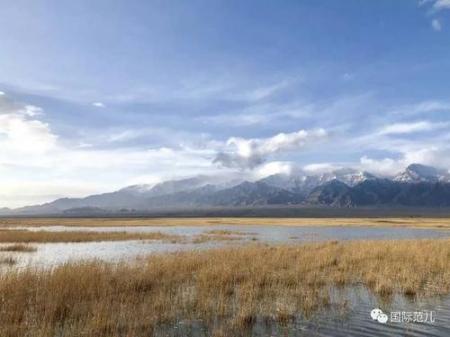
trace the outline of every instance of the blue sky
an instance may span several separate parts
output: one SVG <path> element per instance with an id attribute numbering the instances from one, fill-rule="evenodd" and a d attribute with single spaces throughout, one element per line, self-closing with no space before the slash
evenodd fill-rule
<path id="1" fill-rule="evenodd" d="M 162 180 L 199 174 L 240 175 L 253 179 L 298 167 L 314 171 L 346 166 L 361 168 L 382 175 L 394 174 L 414 161 L 450 169 L 450 0 L 299 1 L 168 1 L 120 0 L 72 1 L 0 1 L 0 104 L 0 206 L 17 206 L 50 200 L 62 196 L 78 196 L 112 190 L 134 183 L 155 183 Z"/>

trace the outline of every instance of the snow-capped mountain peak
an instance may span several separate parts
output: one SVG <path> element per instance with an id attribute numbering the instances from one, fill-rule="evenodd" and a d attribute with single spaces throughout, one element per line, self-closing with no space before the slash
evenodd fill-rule
<path id="1" fill-rule="evenodd" d="M 294 192 L 308 193 L 316 187 L 331 181 L 336 180 L 341 182 L 351 187 L 352 187 L 368 179 L 375 179 L 375 176 L 367 172 L 349 168 L 342 168 L 333 171 L 317 174 L 301 171 L 300 170 L 291 174 L 278 174 L 267 177 L 260 181 L 264 183 Z"/>
<path id="2" fill-rule="evenodd" d="M 352 168 L 341 168 L 328 173 L 323 174 L 320 179 L 321 183 L 324 183 L 333 180 L 337 180 L 344 183 L 349 186 L 354 186 L 366 180 L 373 179 L 377 178 L 375 176 L 369 173 L 364 171 L 360 171 Z"/>
<path id="3" fill-rule="evenodd" d="M 440 170 L 430 166 L 419 164 L 411 164 L 401 173 L 394 177 L 394 181 L 411 183 L 426 182 L 450 182 L 450 174 L 444 170 Z"/>

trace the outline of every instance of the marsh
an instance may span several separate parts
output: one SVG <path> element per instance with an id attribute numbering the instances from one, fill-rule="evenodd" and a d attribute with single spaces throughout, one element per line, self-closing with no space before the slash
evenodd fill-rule
<path id="1" fill-rule="evenodd" d="M 386 220 L 383 226 L 366 225 L 366 220 L 354 221 L 347 227 L 335 221 L 308 224 L 303 221 L 298 227 L 291 220 L 260 224 L 252 218 L 247 225 L 242 219 L 217 219 L 196 225 L 189 219 L 172 223 L 170 219 L 153 220 L 148 223 L 101 221 L 95 226 L 95 219 L 52 220 L 32 219 L 14 224 L 10 222 L 0 230 L 0 253 L 2 260 L 0 279 L 0 295 L 4 303 L 0 331 L 5 336 L 53 336 L 60 333 L 66 336 L 90 335 L 105 336 L 286 336 L 315 335 L 356 336 L 362 328 L 367 336 L 402 331 L 401 327 L 370 322 L 368 314 L 370 307 L 411 310 L 426 308 L 435 312 L 439 319 L 432 325 L 409 325 L 407 330 L 417 334 L 432 333 L 438 336 L 446 336 L 449 324 L 445 317 L 449 310 L 450 278 L 450 230 L 437 226 L 418 226 L 417 221 L 408 221 L 409 227 L 400 221 Z"/>
<path id="2" fill-rule="evenodd" d="M 64 263 L 55 268 L 36 269 L 32 266 L 22 269 L 13 269 L 0 275 L 0 297 L 2 301 L 0 320 L 1 336 L 53 336 L 60 334 L 67 336 L 91 335 L 102 336 L 194 335 L 203 336 L 251 336 L 287 335 L 298 336 L 302 332 L 313 333 L 321 314 L 342 322 L 342 329 L 336 328 L 340 335 L 357 335 L 358 331 L 344 324 L 349 316 L 351 324 L 371 326 L 367 335 L 394 332 L 397 327 L 377 325 L 369 321 L 369 311 L 365 317 L 357 311 L 374 304 L 386 308 L 406 302 L 400 308 L 432 307 L 439 319 L 432 326 L 412 325 L 407 328 L 420 333 L 430 331 L 441 337 L 448 335 L 448 297 L 450 290 L 450 242 L 447 238 L 437 240 L 357 241 L 270 245 L 262 244 L 251 244 L 235 247 L 157 254 L 144 258 L 116 263 L 95 261 L 85 261 Z"/>

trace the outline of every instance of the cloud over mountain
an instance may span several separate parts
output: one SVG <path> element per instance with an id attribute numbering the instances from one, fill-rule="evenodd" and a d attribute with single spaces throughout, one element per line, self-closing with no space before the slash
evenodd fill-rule
<path id="1" fill-rule="evenodd" d="M 246 169 L 248 168 L 252 169 L 261 164 L 272 154 L 290 151 L 297 151 L 311 143 L 325 139 L 328 133 L 323 129 L 317 129 L 315 130 L 300 130 L 296 132 L 288 133 L 280 133 L 272 137 L 266 138 L 258 138 L 248 139 L 237 137 L 228 138 L 224 151 L 218 153 L 213 162 L 221 165 L 225 167 Z"/>

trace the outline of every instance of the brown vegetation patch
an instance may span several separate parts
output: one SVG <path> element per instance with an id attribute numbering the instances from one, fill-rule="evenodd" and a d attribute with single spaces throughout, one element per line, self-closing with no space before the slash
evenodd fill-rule
<path id="1" fill-rule="evenodd" d="M 37 248 L 29 245 L 23 244 L 12 244 L 14 245 L 0 246 L 0 251 L 3 252 L 34 252 L 38 249 Z"/>
<path id="2" fill-rule="evenodd" d="M 0 230 L 0 243 L 29 243 L 74 242 L 110 241 L 141 240 L 162 240 L 172 242 L 183 239 L 183 236 L 171 235 L 159 232 L 147 233 L 114 232 L 75 231 L 39 231 L 17 230 L 10 229 L 10 230 L 2 229 L 4 230 Z"/>
<path id="3" fill-rule="evenodd" d="M 217 230 L 210 230 L 205 232 L 205 234 L 214 235 L 254 235 L 254 233 L 248 233 L 239 231 L 223 230 L 215 229 Z"/>
<path id="4" fill-rule="evenodd" d="M 210 335 L 225 336 L 245 335 L 243 331 L 252 326 L 257 318 L 283 323 L 299 315 L 307 315 L 328 304 L 330 300 L 330 287 L 364 285 L 378 295 L 388 299 L 394 292 L 411 296 L 448 294 L 450 290 L 450 240 L 417 240 L 407 241 L 331 242 L 318 244 L 279 246 L 256 245 L 152 256 L 135 264 L 111 264 L 98 262 L 69 264 L 48 270 L 34 270 L 12 271 L 0 275 L 0 335 L 6 337 L 33 336 L 150 336 L 155 328 L 185 320 L 201 320 L 208 329 Z"/>
<path id="5" fill-rule="evenodd" d="M 192 242 L 197 244 L 212 241 L 234 241 L 243 239 L 243 236 L 250 235 L 255 235 L 255 233 L 248 233 L 237 231 L 225 230 L 221 230 L 217 229 L 215 230 L 211 230 L 207 231 L 202 234 L 198 235 L 193 238 Z"/>
<path id="6" fill-rule="evenodd" d="M 197 235 L 192 239 L 192 243 L 197 244 L 213 241 L 235 241 L 240 240 L 243 238 L 234 236 L 226 235 L 215 235 L 199 234 L 201 235 Z"/>
<path id="7" fill-rule="evenodd" d="M 7 257 L 0 257 L 0 265 L 4 265 L 11 266 L 15 265 L 17 262 L 17 260 L 10 256 L 5 256 Z"/>

